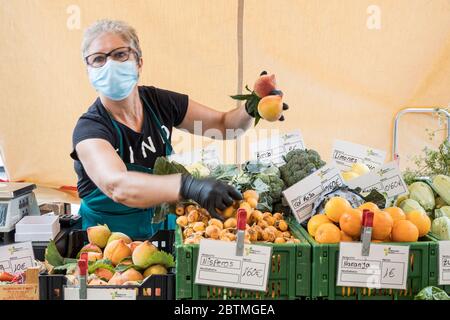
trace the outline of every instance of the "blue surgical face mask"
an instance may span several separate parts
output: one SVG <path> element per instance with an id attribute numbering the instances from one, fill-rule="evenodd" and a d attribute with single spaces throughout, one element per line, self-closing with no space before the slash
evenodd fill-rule
<path id="1" fill-rule="evenodd" d="M 117 101 L 127 98 L 131 93 L 138 81 L 138 69 L 135 61 L 129 60 L 124 62 L 120 62 L 109 59 L 105 64 L 105 65 L 99 68 L 94 68 L 90 67 L 88 70 L 89 78 L 91 83 L 97 91 L 112 100 Z"/>

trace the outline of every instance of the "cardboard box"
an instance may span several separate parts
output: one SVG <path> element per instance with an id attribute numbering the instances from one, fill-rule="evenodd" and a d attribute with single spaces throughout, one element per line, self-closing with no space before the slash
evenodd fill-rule
<path id="1" fill-rule="evenodd" d="M 39 300 L 39 283 L 38 279 L 39 273 L 39 268 L 28 268 L 26 271 L 26 284 L 14 284 L 0 285 L 0 300 Z"/>
<path id="2" fill-rule="evenodd" d="M 45 214 L 47 213 L 54 212 L 55 215 L 60 215 L 71 214 L 71 207 L 69 203 L 58 202 L 55 202 L 51 203 L 45 203 L 40 205 L 39 207 L 41 214 Z"/>

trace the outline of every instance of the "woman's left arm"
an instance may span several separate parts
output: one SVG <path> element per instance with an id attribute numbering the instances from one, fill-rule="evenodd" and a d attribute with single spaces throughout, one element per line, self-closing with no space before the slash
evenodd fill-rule
<path id="1" fill-rule="evenodd" d="M 243 132 L 250 128 L 254 120 L 246 111 L 244 104 L 241 106 L 227 112 L 221 112 L 208 107 L 197 102 L 189 98 L 189 102 L 187 112 L 179 128 L 187 130 L 191 133 L 199 135 L 204 135 L 207 130 L 210 130 L 210 135 L 213 135 L 217 139 L 232 139 L 236 138 L 236 133 Z M 221 136 L 217 136 L 217 132 L 221 134 Z M 216 132 L 213 131 L 214 128 Z"/>

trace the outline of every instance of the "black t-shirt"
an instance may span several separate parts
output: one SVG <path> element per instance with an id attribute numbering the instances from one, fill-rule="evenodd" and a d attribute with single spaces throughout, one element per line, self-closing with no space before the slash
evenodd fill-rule
<path id="1" fill-rule="evenodd" d="M 88 111 L 81 116 L 78 121 L 73 132 L 73 150 L 70 155 L 74 160 L 74 167 L 78 177 L 78 181 L 77 185 L 79 196 L 82 198 L 87 195 L 97 187 L 87 175 L 81 163 L 78 158 L 74 147 L 81 141 L 92 138 L 98 138 L 103 139 L 111 143 L 115 150 L 119 153 L 119 136 L 107 112 L 100 99 L 98 97 L 93 105 L 89 107 Z M 157 157 L 165 155 L 166 145 L 162 138 L 160 129 L 147 109 L 144 105 L 144 119 L 141 133 L 136 132 L 127 126 L 116 121 L 122 134 L 123 144 L 123 159 L 125 163 L 131 163 L 143 166 L 152 169 Z M 169 142 L 171 139 L 173 127 L 179 126 L 183 120 L 186 114 L 188 106 L 188 95 L 157 88 L 152 86 L 139 86 L 139 96 L 144 98 L 149 103 L 151 108 L 158 118 Z"/>

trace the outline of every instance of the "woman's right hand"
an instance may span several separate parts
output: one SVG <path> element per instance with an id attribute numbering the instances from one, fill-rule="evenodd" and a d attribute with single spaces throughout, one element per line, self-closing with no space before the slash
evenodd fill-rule
<path id="1" fill-rule="evenodd" d="M 181 181 L 180 194 L 183 199 L 191 199 L 195 201 L 204 208 L 214 217 L 223 221 L 223 217 L 216 210 L 223 210 L 232 205 L 235 200 L 242 200 L 242 194 L 238 192 L 235 188 L 222 182 L 210 178 L 206 179 L 196 179 L 190 175 L 186 174 L 182 174 Z"/>

